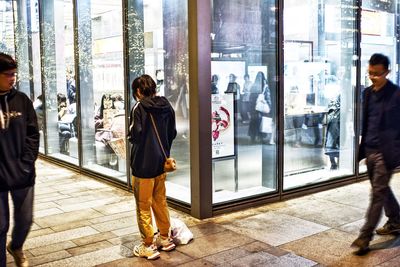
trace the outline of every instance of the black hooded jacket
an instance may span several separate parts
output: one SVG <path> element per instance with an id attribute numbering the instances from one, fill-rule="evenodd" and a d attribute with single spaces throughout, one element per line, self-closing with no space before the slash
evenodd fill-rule
<path id="1" fill-rule="evenodd" d="M 128 138 L 132 144 L 131 155 L 131 161 L 132 175 L 141 178 L 153 178 L 164 173 L 163 169 L 165 158 L 161 149 L 150 118 L 149 113 L 153 116 L 157 129 L 167 157 L 169 157 L 172 143 L 176 136 L 177 132 L 176 133 L 175 113 L 171 105 L 165 97 L 155 96 L 141 99 L 133 108 L 131 112 L 130 121 L 129 134 Z"/>
<path id="2" fill-rule="evenodd" d="M 24 94 L 13 89 L 5 95 L 0 95 L 0 191 L 7 191 L 13 189 L 18 189 L 34 185 L 35 181 L 35 161 L 37 158 L 39 146 L 39 133 L 36 115 L 31 100 Z"/>

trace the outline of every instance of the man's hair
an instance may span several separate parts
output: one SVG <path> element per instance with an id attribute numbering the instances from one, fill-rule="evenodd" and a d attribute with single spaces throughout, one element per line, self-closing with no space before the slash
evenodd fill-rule
<path id="1" fill-rule="evenodd" d="M 17 63 L 10 55 L 3 53 L 0 52 L 0 72 L 3 72 L 8 70 L 12 70 L 17 68 Z"/>
<path id="2" fill-rule="evenodd" d="M 376 53 L 372 55 L 369 61 L 369 64 L 372 65 L 379 65 L 379 64 L 383 65 L 386 70 L 388 70 L 389 69 L 390 61 L 388 57 L 384 55 L 379 53 Z"/>
<path id="3" fill-rule="evenodd" d="M 157 86 L 154 80 L 149 75 L 145 74 L 144 74 L 139 77 L 137 77 L 132 83 L 132 87 L 131 85 L 133 97 L 136 99 L 137 90 L 139 89 L 141 94 L 145 97 L 150 97 L 156 94 L 156 88 Z"/>

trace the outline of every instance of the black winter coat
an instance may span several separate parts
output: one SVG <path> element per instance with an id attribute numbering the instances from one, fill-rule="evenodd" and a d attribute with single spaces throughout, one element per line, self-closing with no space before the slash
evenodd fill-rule
<path id="1" fill-rule="evenodd" d="M 23 93 L 13 89 L 8 93 L 0 96 L 0 107 L 2 112 L 0 114 L 0 191 L 5 191 L 33 186 L 35 182 L 35 161 L 37 158 L 40 138 L 36 115 L 31 100 Z"/>
<path id="2" fill-rule="evenodd" d="M 164 173 L 163 169 L 165 158 L 161 149 L 150 118 L 149 113 L 153 115 L 157 129 L 167 157 L 169 157 L 172 143 L 177 135 L 175 117 L 175 113 L 171 105 L 165 97 L 155 96 L 141 99 L 133 108 L 131 112 L 129 132 L 128 138 L 132 144 L 131 153 L 131 161 L 132 175 L 139 178 L 153 178 Z"/>

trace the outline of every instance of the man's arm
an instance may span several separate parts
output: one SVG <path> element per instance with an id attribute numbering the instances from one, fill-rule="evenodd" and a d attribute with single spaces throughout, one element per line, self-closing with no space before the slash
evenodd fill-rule
<path id="1" fill-rule="evenodd" d="M 22 160 L 33 164 L 37 158 L 38 154 L 40 137 L 38 127 L 36 114 L 34 110 L 32 102 L 29 99 L 26 104 L 27 108 L 26 113 L 26 135 L 24 148 L 24 152 Z"/>

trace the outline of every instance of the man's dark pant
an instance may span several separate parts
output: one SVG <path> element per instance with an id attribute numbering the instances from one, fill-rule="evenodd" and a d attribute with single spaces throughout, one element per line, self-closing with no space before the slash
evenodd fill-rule
<path id="1" fill-rule="evenodd" d="M 367 168 L 370 181 L 372 188 L 370 204 L 366 216 L 366 221 L 363 227 L 362 226 L 360 237 L 363 238 L 372 238 L 374 230 L 379 222 L 382 212 L 383 207 L 386 216 L 389 218 L 389 223 L 400 223 L 400 210 L 399 205 L 389 185 L 390 179 L 393 171 L 387 169 L 384 161 L 382 153 L 376 152 L 367 155 Z"/>
<path id="2" fill-rule="evenodd" d="M 14 225 L 12 233 L 11 246 L 13 249 L 17 249 L 22 248 L 30 229 L 32 224 L 33 214 L 33 205 L 34 187 L 29 187 L 21 189 L 4 192 L 0 192 L 0 267 L 6 267 L 6 242 L 7 234 L 9 227 L 9 221 L 10 217 L 9 208 L 8 193 L 10 192 L 13 201 L 14 209 Z"/>

